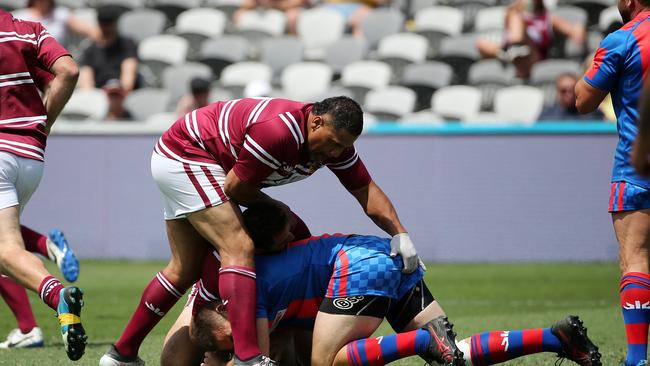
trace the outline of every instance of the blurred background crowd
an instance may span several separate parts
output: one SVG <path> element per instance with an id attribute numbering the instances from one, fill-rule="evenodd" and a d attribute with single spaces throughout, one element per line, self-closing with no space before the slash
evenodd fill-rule
<path id="1" fill-rule="evenodd" d="M 580 116 L 575 109 L 573 87 L 590 62 L 603 37 L 623 25 L 613 0 L 320 0 L 2 0 L 0 6 L 18 18 L 40 22 L 73 53 L 80 66 L 80 82 L 61 119 L 79 121 L 138 121 L 154 125 L 167 126 L 181 115 L 214 101 L 250 96 L 267 96 L 312 101 L 335 95 L 351 95 L 365 107 L 367 122 L 385 121 L 428 124 L 461 123 L 507 123 L 532 124 L 541 121 L 586 121 L 615 120 L 609 100 L 597 112 Z"/>

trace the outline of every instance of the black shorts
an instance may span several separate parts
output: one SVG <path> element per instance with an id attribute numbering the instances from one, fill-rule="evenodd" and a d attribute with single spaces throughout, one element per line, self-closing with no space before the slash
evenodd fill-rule
<path id="1" fill-rule="evenodd" d="M 356 296 L 333 298 L 324 298 L 319 309 L 319 311 L 330 314 L 343 315 L 368 316 L 380 318 L 384 318 L 386 315 L 390 306 L 391 298 L 372 295 L 359 295 L 361 296 Z"/>
<path id="2" fill-rule="evenodd" d="M 398 301 L 391 304 L 386 316 L 386 318 L 393 329 L 397 332 L 402 332 L 411 320 L 435 300 L 428 288 L 422 279 L 411 289 L 411 290 Z"/>

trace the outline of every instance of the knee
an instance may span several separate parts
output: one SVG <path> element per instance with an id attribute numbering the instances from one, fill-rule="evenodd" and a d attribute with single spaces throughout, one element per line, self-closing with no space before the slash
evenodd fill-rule
<path id="1" fill-rule="evenodd" d="M 222 265 L 252 265 L 254 253 L 254 244 L 248 235 L 242 230 L 241 234 L 236 235 L 236 239 L 228 242 L 219 249 L 219 253 L 221 256 Z"/>
<path id="2" fill-rule="evenodd" d="M 162 272 L 166 278 L 176 286 L 179 291 L 184 291 L 200 278 L 201 270 L 201 266 L 196 266 L 182 265 L 179 261 L 171 260 Z"/>

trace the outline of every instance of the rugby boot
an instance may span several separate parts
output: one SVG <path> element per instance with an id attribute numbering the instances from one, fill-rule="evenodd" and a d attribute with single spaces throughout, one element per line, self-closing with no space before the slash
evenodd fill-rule
<path id="1" fill-rule="evenodd" d="M 576 316 L 570 315 L 551 326 L 551 332 L 559 339 L 562 345 L 562 350 L 558 353 L 558 357 L 562 358 L 566 358 L 582 366 L 601 366 L 601 355 L 598 351 L 598 347 L 591 341 L 587 335 L 587 328 L 583 327 L 583 322 Z"/>
<path id="2" fill-rule="evenodd" d="M 17 348 L 28 348 L 43 347 L 44 343 L 43 334 L 40 328 L 34 327 L 29 333 L 24 334 L 18 329 L 13 329 L 9 334 L 5 342 L 0 343 L 0 349 Z"/>
<path id="3" fill-rule="evenodd" d="M 57 265 L 66 281 L 73 282 L 77 280 L 79 273 L 79 261 L 69 246 L 65 237 L 62 231 L 57 229 L 52 229 L 48 235 L 49 239 L 46 243 L 47 249 L 49 256 Z"/>
<path id="4" fill-rule="evenodd" d="M 429 364 L 432 365 L 436 362 L 441 365 L 446 366 L 465 366 L 463 354 L 457 346 L 455 340 L 456 334 L 453 330 L 453 326 L 448 320 L 447 316 L 440 316 L 425 324 L 422 329 L 428 331 L 431 336 L 430 342 L 427 348 L 427 353 L 421 357 Z"/>
<path id="5" fill-rule="evenodd" d="M 634 366 L 646 366 L 648 365 L 648 361 L 646 360 L 641 360 Z M 624 362 L 626 361 L 624 361 L 620 363 L 619 366 L 629 366 Z"/>
<path id="6" fill-rule="evenodd" d="M 114 345 L 111 345 L 105 354 L 101 358 L 99 362 L 99 366 L 145 366 L 145 362 L 137 356 L 134 358 L 128 358 L 120 355 Z"/>
<path id="7" fill-rule="evenodd" d="M 274 361 L 267 357 L 262 355 L 258 356 L 246 361 L 242 361 L 237 358 L 236 356 L 233 358 L 234 362 L 234 366 L 273 366 L 277 364 Z"/>
<path id="8" fill-rule="evenodd" d="M 87 337 L 81 322 L 80 316 L 81 310 L 84 304 L 83 299 L 83 294 L 82 290 L 74 286 L 69 286 L 60 290 L 60 299 L 57 309 L 57 313 L 61 329 L 61 333 L 68 358 L 74 361 L 79 360 L 84 354 L 87 341 Z"/>

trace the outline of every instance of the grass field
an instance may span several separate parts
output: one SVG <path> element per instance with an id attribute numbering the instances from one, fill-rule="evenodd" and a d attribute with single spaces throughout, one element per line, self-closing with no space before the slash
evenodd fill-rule
<path id="1" fill-rule="evenodd" d="M 618 268 L 612 263 L 573 264 L 573 263 L 528 264 L 428 264 L 427 280 L 430 289 L 446 310 L 461 338 L 485 330 L 516 329 L 547 326 L 570 313 L 578 314 L 584 319 L 593 340 L 598 343 L 603 354 L 603 364 L 607 366 L 615 365 L 624 356 L 625 348 L 623 327 L 618 302 Z M 89 336 L 89 345 L 84 357 L 76 365 L 95 365 L 109 344 L 115 341 L 121 332 L 139 299 L 144 287 L 156 272 L 163 266 L 163 262 L 117 262 L 83 261 L 78 285 L 84 289 L 86 306 L 81 317 Z M 46 336 L 46 347 L 32 350 L 0 350 L 0 365 L 35 365 L 42 366 L 72 364 L 65 355 L 58 332 L 58 325 L 52 311 L 44 305 L 32 293 L 31 298 L 38 321 Z M 182 306 L 182 299 L 148 337 L 141 349 L 140 356 L 150 365 L 157 365 L 163 337 Z M 554 355 L 544 354 L 513 361 L 509 365 L 553 365 L 556 359 Z M 15 327 L 15 320 L 6 305 L 0 305 L 0 338 Z M 398 365 L 423 365 L 420 358 L 413 358 L 393 364 Z M 383 326 L 378 333 L 390 333 L 389 329 Z M 51 266 L 52 273 L 58 273 Z"/>

